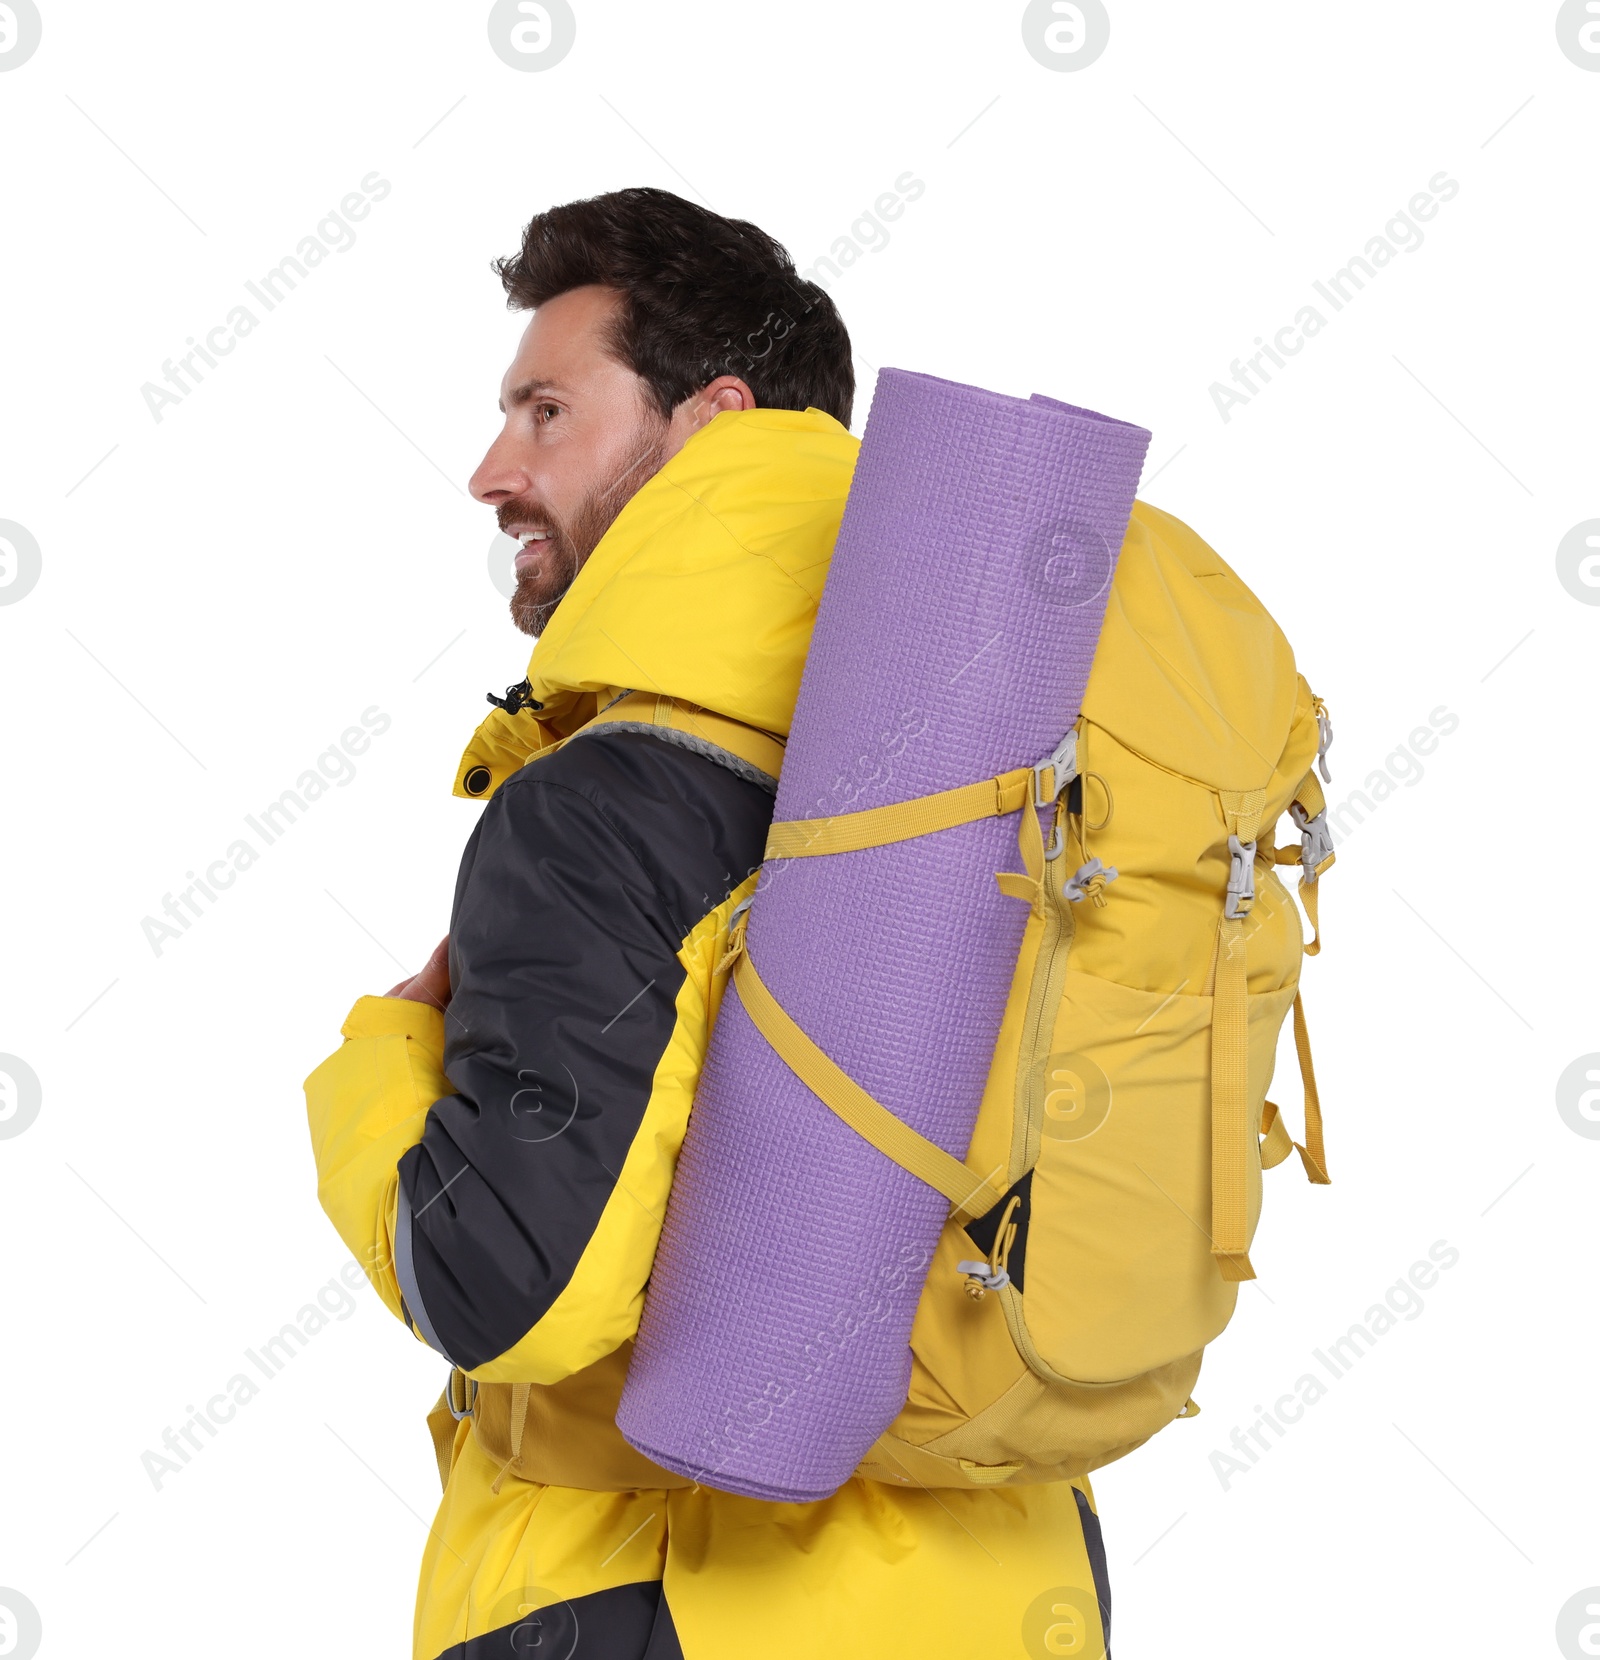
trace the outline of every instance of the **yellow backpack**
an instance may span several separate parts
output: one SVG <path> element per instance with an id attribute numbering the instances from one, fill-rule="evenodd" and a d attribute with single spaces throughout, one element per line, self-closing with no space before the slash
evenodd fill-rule
<path id="1" fill-rule="evenodd" d="M 1125 540 L 1079 722 L 1048 766 L 888 809 L 773 827 L 768 855 L 821 853 L 899 839 L 991 812 L 1015 811 L 1020 791 L 1056 811 L 1047 847 L 1035 813 L 1022 812 L 1024 872 L 1002 874 L 1000 885 L 1032 908 L 992 1067 L 965 1166 L 897 1121 L 827 1061 L 769 996 L 735 935 L 730 954 L 743 1003 L 778 1051 L 836 1112 L 883 1151 L 948 1194 L 954 1210 L 928 1271 L 912 1334 L 913 1372 L 908 1402 L 856 1473 L 885 1482 L 967 1487 L 1074 1478 L 1129 1452 L 1174 1418 L 1189 1415 L 1202 1352 L 1231 1318 L 1260 1209 L 1262 1172 L 1297 1150 L 1310 1181 L 1326 1183 L 1320 1114 L 1299 991 L 1301 954 L 1315 954 L 1275 865 L 1300 864 L 1300 893 L 1315 933 L 1317 880 L 1334 860 L 1318 776 L 1332 732 L 1275 622 L 1229 567 L 1181 521 L 1138 502 Z M 1291 1009 L 1304 1087 L 1305 1144 L 1294 1143 L 1268 1093 L 1281 1026 Z M 1301 834 L 1279 849 L 1273 831 L 1287 811 Z"/>

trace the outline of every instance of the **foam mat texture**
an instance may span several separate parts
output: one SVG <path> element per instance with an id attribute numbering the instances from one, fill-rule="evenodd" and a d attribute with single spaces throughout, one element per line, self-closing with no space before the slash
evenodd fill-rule
<path id="1" fill-rule="evenodd" d="M 1076 720 L 1149 438 L 1144 429 L 1037 396 L 1028 401 L 901 370 L 881 372 L 806 664 L 776 804 L 777 820 L 826 818 L 962 785 L 1047 757 Z M 617 1423 L 630 1443 L 659 1463 L 720 1489 L 771 1500 L 815 1501 L 839 1488 L 906 1400 L 912 1318 L 949 1203 L 859 1138 L 792 1074 L 755 1029 L 730 983 L 714 1030 L 678 1167 Z M 813 1040 L 880 1102 L 958 1158 L 968 1148 L 1026 919 L 1026 904 L 999 894 L 994 873 L 1020 867 L 1015 814 L 863 852 L 767 862 L 749 918 L 747 948 L 771 991 Z"/>

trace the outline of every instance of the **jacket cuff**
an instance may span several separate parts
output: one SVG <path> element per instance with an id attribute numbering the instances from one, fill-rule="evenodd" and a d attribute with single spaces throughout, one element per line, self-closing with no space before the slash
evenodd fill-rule
<path id="1" fill-rule="evenodd" d="M 347 1039 L 397 1035 L 418 1041 L 436 1055 L 442 1055 L 445 1043 L 444 1012 L 429 1004 L 397 997 L 364 996 L 355 1003 L 341 1029 L 341 1035 Z"/>

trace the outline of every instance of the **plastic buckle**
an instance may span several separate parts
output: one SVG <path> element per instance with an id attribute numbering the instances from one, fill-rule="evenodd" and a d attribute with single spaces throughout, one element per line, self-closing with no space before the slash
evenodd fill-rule
<path id="1" fill-rule="evenodd" d="M 1299 802 L 1290 802 L 1290 814 L 1302 836 L 1302 854 L 1303 880 L 1308 885 L 1316 882 L 1323 866 L 1333 857 L 1334 847 L 1325 809 L 1313 817 L 1308 816 Z"/>
<path id="2" fill-rule="evenodd" d="M 744 953 L 747 921 L 755 895 L 753 891 L 741 901 L 730 914 L 727 932 L 727 944 L 722 954 L 715 964 L 714 972 L 719 973 L 735 964 Z"/>
<path id="3" fill-rule="evenodd" d="M 1033 805 L 1042 810 L 1051 806 L 1077 775 L 1076 755 L 1077 747 L 1077 733 L 1075 728 L 1068 731 L 1051 755 L 1033 766 Z M 1046 784 L 1046 772 L 1050 775 L 1048 788 Z"/>
<path id="4" fill-rule="evenodd" d="M 456 1368 L 452 1368 L 447 1378 L 445 1402 L 454 1419 L 459 1421 L 473 1414 L 478 1393 L 478 1383 Z M 458 1394 L 463 1403 L 458 1409 L 457 1402 Z M 458 1392 L 458 1379 L 460 1387 Z"/>
<path id="5" fill-rule="evenodd" d="M 1323 782 L 1331 782 L 1331 773 L 1326 759 L 1327 753 L 1333 744 L 1333 733 L 1330 719 L 1324 706 L 1318 700 L 1314 707 L 1319 739 L 1316 759 L 1318 770 Z"/>
<path id="6" fill-rule="evenodd" d="M 1229 836 L 1230 867 L 1225 908 L 1225 918 L 1237 919 L 1249 915 L 1256 897 L 1253 867 L 1257 845 L 1255 840 L 1242 841 L 1235 835 Z"/>

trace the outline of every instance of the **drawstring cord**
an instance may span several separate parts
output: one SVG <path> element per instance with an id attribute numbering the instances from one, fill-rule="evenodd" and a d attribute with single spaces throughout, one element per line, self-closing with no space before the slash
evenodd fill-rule
<path id="1" fill-rule="evenodd" d="M 491 1485 L 491 1493 L 498 1495 L 505 1475 L 515 1467 L 520 1477 L 522 1461 L 522 1443 L 530 1391 L 529 1383 L 517 1383 L 512 1385 L 510 1408 L 509 1435 L 511 1455 L 501 1466 Z"/>
<path id="2" fill-rule="evenodd" d="M 1079 773 L 1074 792 L 1077 798 L 1077 811 L 1069 814 L 1074 830 L 1081 861 L 1077 869 L 1062 887 L 1062 894 L 1070 903 L 1077 904 L 1087 899 L 1098 909 L 1106 906 L 1105 888 L 1119 877 L 1117 867 L 1106 865 L 1099 857 L 1091 855 L 1088 845 L 1087 779 L 1096 777 L 1107 794 L 1107 819 L 1101 820 L 1101 829 L 1109 818 L 1110 792 L 1104 780 L 1087 769 L 1087 731 L 1080 735 L 1078 750 Z"/>
<path id="3" fill-rule="evenodd" d="M 1087 898 L 1099 909 L 1106 905 L 1104 890 L 1108 883 L 1116 879 L 1119 873 L 1116 867 L 1105 866 L 1097 856 L 1086 861 L 1065 884 L 1062 891 L 1069 902 L 1077 903 Z"/>
<path id="4" fill-rule="evenodd" d="M 995 1235 L 988 1259 L 984 1261 L 960 1261 L 957 1270 L 967 1276 L 966 1293 L 975 1301 L 981 1301 L 988 1290 L 999 1290 L 1011 1283 L 1007 1263 L 1018 1229 L 1012 1217 L 1021 1204 L 1021 1196 L 1014 1194 L 1008 1200 Z"/>

